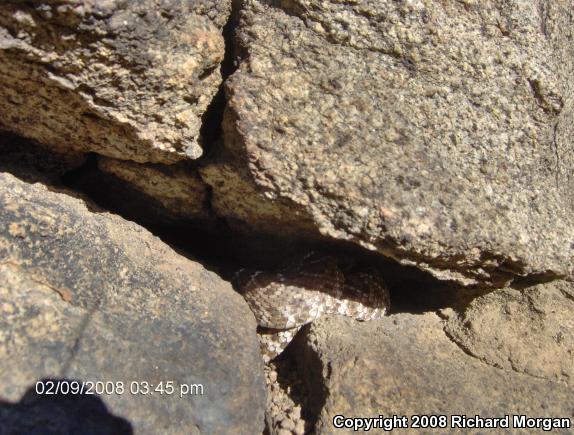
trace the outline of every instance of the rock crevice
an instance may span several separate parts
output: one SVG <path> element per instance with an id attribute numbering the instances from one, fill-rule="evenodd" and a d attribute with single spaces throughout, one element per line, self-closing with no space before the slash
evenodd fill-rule
<path id="1" fill-rule="evenodd" d="M 0 130 L 0 172 L 0 358 L 7 369 L 0 376 L 0 421 L 14 421 L 16 401 L 24 403 L 31 380 L 52 377 L 80 378 L 126 376 L 125 357 L 138 375 L 184 383 L 209 382 L 213 396 L 183 401 L 107 399 L 105 405 L 129 420 L 137 431 L 213 433 L 258 433 L 263 427 L 263 408 L 269 434 L 332 433 L 332 415 L 521 413 L 566 415 L 572 410 L 574 278 L 574 24 L 570 2 L 538 0 L 486 1 L 365 0 L 359 1 L 285 0 L 145 0 L 138 2 L 75 0 L 37 0 L 30 2 L 7 1 L 0 5 Z M 325 317 L 304 328 L 283 358 L 265 367 L 269 395 L 265 405 L 262 364 L 255 339 L 256 324 L 243 299 L 229 285 L 239 268 L 267 271 L 310 250 L 371 265 L 384 275 L 391 294 L 392 316 L 367 323 Z"/>

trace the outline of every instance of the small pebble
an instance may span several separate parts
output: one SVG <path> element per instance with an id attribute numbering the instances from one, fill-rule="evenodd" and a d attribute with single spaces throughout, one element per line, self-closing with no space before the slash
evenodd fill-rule
<path id="1" fill-rule="evenodd" d="M 270 382 L 276 382 L 278 376 L 276 371 L 272 371 L 270 372 L 269 373 L 269 378 Z"/>
<path id="2" fill-rule="evenodd" d="M 295 406 L 289 411 L 289 415 L 291 418 L 291 419 L 296 421 L 300 419 L 301 417 L 301 409 L 299 406 Z"/>
<path id="3" fill-rule="evenodd" d="M 293 431 L 294 430 L 296 426 L 293 420 L 286 418 L 281 421 L 281 428 L 291 431 Z"/>
<path id="4" fill-rule="evenodd" d="M 296 425 L 294 432 L 297 435 L 304 435 L 305 433 L 305 421 L 303 420 L 299 420 Z"/>

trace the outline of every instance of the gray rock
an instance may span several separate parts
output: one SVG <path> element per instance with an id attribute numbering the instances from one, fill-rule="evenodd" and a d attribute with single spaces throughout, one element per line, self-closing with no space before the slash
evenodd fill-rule
<path id="1" fill-rule="evenodd" d="M 90 434 L 116 434 L 125 435 L 134 433 L 132 424 L 124 418 L 114 415 L 103 402 L 106 398 L 95 395 L 57 394 L 36 394 L 35 380 L 44 378 L 38 388 L 50 386 L 55 380 L 44 376 L 55 375 L 59 377 L 65 362 L 73 352 L 73 345 L 85 322 L 87 312 L 64 301 L 63 296 L 40 280 L 23 273 L 16 263 L 4 261 L 0 264 L 0 360 L 2 364 L 0 375 L 3 385 L 0 391 L 0 435 L 17 433 L 54 435 L 75 433 Z M 65 380 L 81 382 L 81 378 Z"/>
<path id="2" fill-rule="evenodd" d="M 467 308 L 457 314 L 450 310 L 445 331 L 467 352 L 494 366 L 526 373 L 533 376 L 574 384 L 574 282 L 558 281 L 552 283 L 533 286 L 523 290 L 509 289 L 501 289 L 473 300 Z"/>
<path id="3" fill-rule="evenodd" d="M 502 417 L 506 415 L 526 415 L 530 417 L 555 417 L 574 418 L 574 389 L 564 384 L 529 376 L 509 370 L 494 368 L 468 355 L 445 335 L 442 321 L 436 314 L 428 313 L 424 315 L 396 314 L 380 320 L 360 324 L 344 318 L 323 318 L 313 323 L 299 348 L 299 371 L 309 385 L 311 396 L 309 400 L 317 413 L 316 434 L 353 433 L 334 428 L 332 422 L 335 415 L 372 417 L 397 415 L 410 417 L 416 415 L 460 415 L 490 417 Z M 459 433 L 460 429 L 450 430 L 450 422 L 440 433 Z M 403 433 L 421 433 L 421 429 L 414 429 L 410 427 Z M 523 433 L 517 429 L 511 433 Z"/>
<path id="4" fill-rule="evenodd" d="M 255 320 L 241 297 L 225 282 L 196 263 L 182 257 L 137 225 L 101 211 L 81 200 L 42 185 L 25 183 L 8 174 L 0 174 L 0 397 L 0 421 L 23 425 L 22 417 L 28 415 L 28 425 L 37 431 L 46 425 L 45 433 L 66 433 L 68 426 L 89 434 L 91 427 L 82 415 L 93 405 L 99 414 L 105 415 L 110 428 L 131 426 L 136 433 L 261 433 L 264 421 L 265 389 L 262 364 L 255 333 Z M 86 406 L 71 406 L 67 419 L 59 420 L 71 400 L 55 396 L 53 401 L 33 394 L 34 382 L 43 378 L 123 383 L 124 392 L 76 398 Z M 182 385 L 203 384 L 203 395 L 179 395 Z M 170 394 L 167 382 L 173 382 L 174 391 Z M 0 429 L 12 433 L 18 426 Z M 154 394 L 143 395 L 146 385 Z M 156 387 L 163 381 L 164 394 Z"/>
<path id="5" fill-rule="evenodd" d="M 247 0 L 236 35 L 242 62 L 227 84 L 229 102 L 225 119 L 225 149 L 202 175 L 212 185 L 216 212 L 233 220 L 240 220 L 250 228 L 345 240 L 460 283 L 501 287 L 518 275 L 545 279 L 574 275 L 574 145 L 573 57 L 570 47 L 574 28 L 569 20 L 570 6 L 563 2 L 521 0 L 481 3 L 472 1 L 444 2 L 369 0 L 358 2 L 324 2 L 317 0 L 264 1 Z"/>
<path id="6" fill-rule="evenodd" d="M 171 163 L 188 157 L 195 158 L 201 155 L 200 137 L 201 117 L 221 84 L 220 64 L 224 56 L 225 45 L 221 31 L 230 14 L 231 1 L 204 0 L 185 2 L 174 0 L 146 0 L 137 2 L 76 0 L 48 1 L 37 0 L 30 2 L 1 2 L 0 11 L 0 127 L 33 139 L 61 150 L 94 151 L 107 156 L 141 162 L 158 162 Z"/>

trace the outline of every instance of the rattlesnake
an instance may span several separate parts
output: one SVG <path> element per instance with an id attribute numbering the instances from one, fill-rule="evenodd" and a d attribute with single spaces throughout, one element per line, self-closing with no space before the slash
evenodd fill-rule
<path id="1" fill-rule="evenodd" d="M 282 352 L 302 326 L 311 322 L 324 314 L 335 314 L 348 316 L 357 320 L 366 321 L 382 317 L 388 312 L 390 305 L 389 293 L 379 271 L 372 267 L 359 266 L 352 261 L 338 257 L 311 253 L 282 267 L 276 272 L 241 270 L 236 277 L 237 287 L 253 312 L 259 325 L 258 332 L 261 348 L 265 361 L 269 361 Z"/>

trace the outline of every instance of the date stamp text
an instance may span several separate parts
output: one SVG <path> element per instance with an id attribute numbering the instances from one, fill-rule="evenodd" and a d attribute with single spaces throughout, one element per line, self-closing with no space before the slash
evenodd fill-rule
<path id="1" fill-rule="evenodd" d="M 165 396 L 177 395 L 181 398 L 188 396 L 199 396 L 204 395 L 204 385 L 200 383 L 177 383 L 173 381 L 161 381 L 156 383 L 145 381 L 87 381 L 65 380 L 41 380 L 36 382 L 35 387 L 36 394 L 41 395 L 119 395 L 125 394 L 151 396 Z"/>

